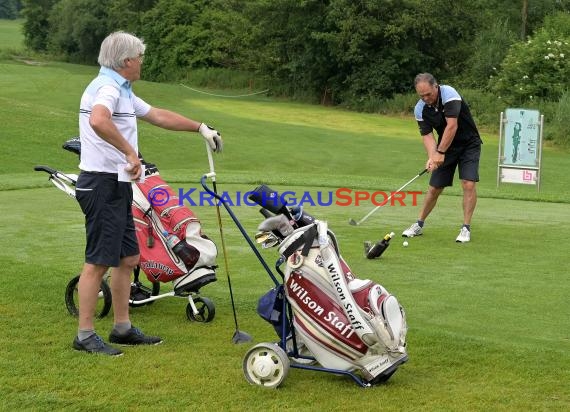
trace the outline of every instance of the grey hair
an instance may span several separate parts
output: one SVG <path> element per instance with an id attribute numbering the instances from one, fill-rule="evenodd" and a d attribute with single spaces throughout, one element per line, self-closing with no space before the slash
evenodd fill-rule
<path id="1" fill-rule="evenodd" d="M 132 34 L 121 31 L 117 31 L 107 36 L 102 42 L 98 58 L 98 63 L 102 66 L 115 70 L 123 68 L 125 59 L 130 58 L 134 58 L 143 55 L 146 47 L 142 40 Z"/>
<path id="2" fill-rule="evenodd" d="M 421 73 L 415 76 L 414 85 L 415 87 L 418 83 L 425 82 L 426 82 L 432 86 L 436 86 L 437 85 L 437 81 L 433 75 L 429 73 L 425 72 L 427 73 Z"/>

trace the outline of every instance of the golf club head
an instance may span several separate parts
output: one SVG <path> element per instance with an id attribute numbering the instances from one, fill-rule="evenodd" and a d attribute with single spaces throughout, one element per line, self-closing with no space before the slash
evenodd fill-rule
<path id="1" fill-rule="evenodd" d="M 259 232 L 255 234 L 255 239 L 258 244 L 261 243 L 261 244 L 264 249 L 271 248 L 279 244 L 281 240 L 278 236 L 271 232 Z"/>
<path id="2" fill-rule="evenodd" d="M 355 220 L 351 218 L 350 220 L 349 218 L 349 224 L 353 226 L 357 226 L 358 224 Z"/>
<path id="3" fill-rule="evenodd" d="M 253 340 L 251 336 L 247 333 L 242 331 L 236 330 L 232 338 L 232 343 L 237 344 L 250 342 Z"/>
<path id="4" fill-rule="evenodd" d="M 255 239 L 257 244 L 262 243 L 269 239 L 270 232 L 260 231 L 255 234 Z"/>

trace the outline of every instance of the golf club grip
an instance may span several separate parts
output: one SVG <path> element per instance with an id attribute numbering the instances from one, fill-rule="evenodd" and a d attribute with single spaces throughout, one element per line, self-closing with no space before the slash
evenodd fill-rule
<path id="1" fill-rule="evenodd" d="M 428 172 L 428 169 L 426 168 L 417 175 L 420 176 L 421 176 L 427 172 Z"/>
<path id="2" fill-rule="evenodd" d="M 258 211 L 266 218 L 269 218 L 274 216 L 271 212 L 264 208 L 262 208 Z"/>
<path id="3" fill-rule="evenodd" d="M 39 166 L 35 166 L 34 169 L 36 171 L 43 171 L 51 175 L 53 175 L 58 172 L 57 171 L 47 166 L 41 165 L 37 165 Z"/>
<path id="4" fill-rule="evenodd" d="M 210 145 L 209 146 L 208 142 L 205 142 L 207 153 L 208 160 L 210 171 L 211 173 L 215 173 L 212 152 Z"/>

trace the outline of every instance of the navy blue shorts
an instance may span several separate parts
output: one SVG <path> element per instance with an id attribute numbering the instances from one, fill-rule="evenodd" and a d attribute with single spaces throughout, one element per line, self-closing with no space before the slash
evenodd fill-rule
<path id="1" fill-rule="evenodd" d="M 139 255 L 139 251 L 131 208 L 133 196 L 132 188 L 130 182 L 119 182 L 116 174 L 88 172 L 81 172 L 76 183 L 76 198 L 85 216 L 86 240 L 85 259 L 86 263 L 115 267 L 119 266 L 120 259 L 129 256 Z"/>
<path id="2" fill-rule="evenodd" d="M 479 182 L 479 163 L 481 151 L 481 140 L 477 138 L 467 145 L 456 147 L 450 147 L 447 151 L 444 159 L 444 163 L 439 168 L 432 172 L 429 185 L 438 188 L 452 186 L 456 168 L 459 168 L 459 179 L 466 180 L 475 182 Z"/>

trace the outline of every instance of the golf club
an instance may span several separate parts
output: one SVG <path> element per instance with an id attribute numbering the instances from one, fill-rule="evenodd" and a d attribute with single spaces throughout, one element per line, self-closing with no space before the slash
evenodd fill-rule
<path id="1" fill-rule="evenodd" d="M 239 330 L 237 316 L 231 282 L 227 254 L 224 237 L 221 215 L 220 211 L 219 202 L 216 202 L 216 209 L 219 228 L 226 272 L 230 295 L 233 314 L 235 325 L 235 331 L 231 341 L 234 343 L 244 343 L 252 341 L 252 337 L 247 333 Z M 210 170 L 210 175 L 212 182 L 214 192 L 217 196 L 216 174 L 215 175 L 212 151 L 210 146 L 207 141 L 206 144 L 207 152 Z"/>
<path id="2" fill-rule="evenodd" d="M 364 222 L 367 219 L 375 212 L 384 205 L 388 203 L 388 201 L 392 198 L 394 194 L 400 192 L 406 187 L 417 179 L 429 170 L 426 168 L 406 183 L 400 188 L 395 191 L 383 202 L 372 210 L 360 220 L 356 222 L 353 218 L 349 219 L 349 224 L 354 226 L 358 226 Z"/>

